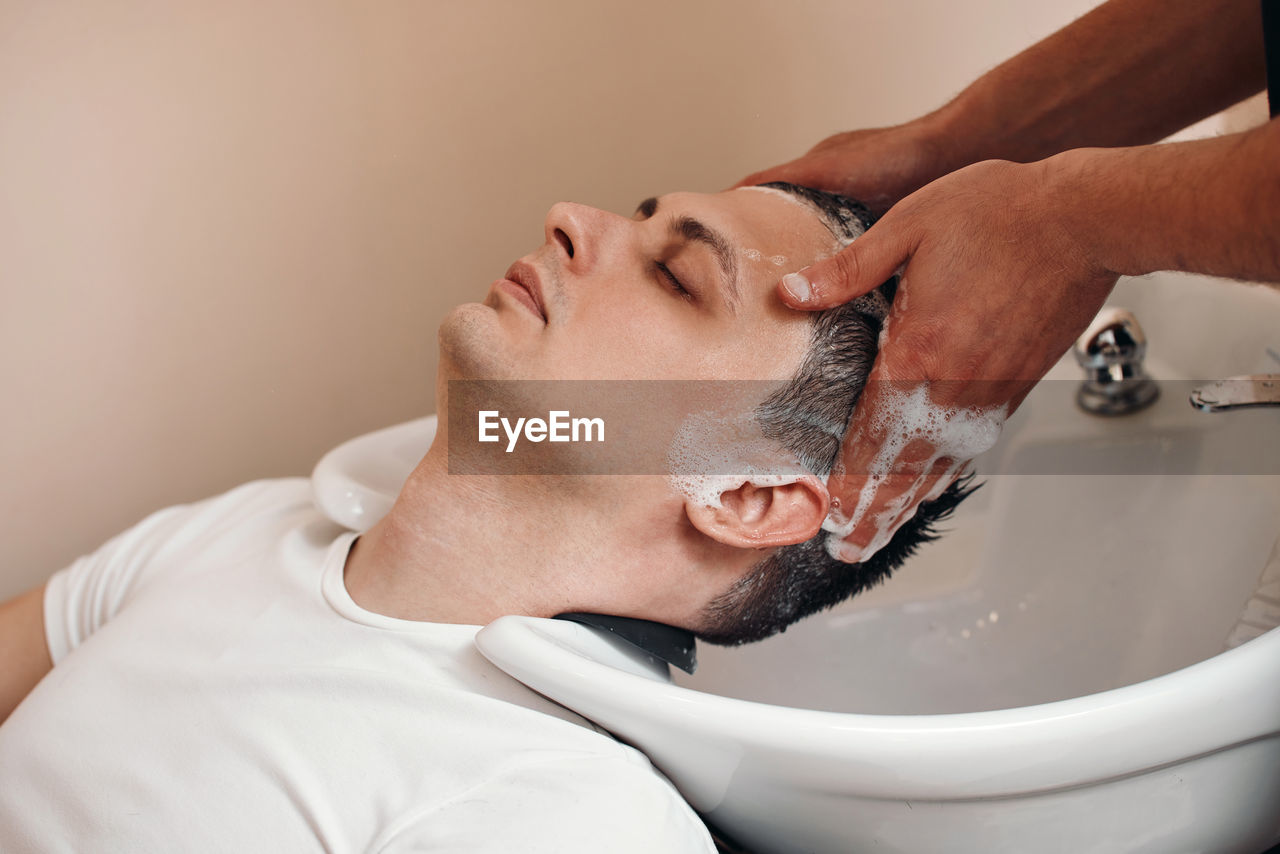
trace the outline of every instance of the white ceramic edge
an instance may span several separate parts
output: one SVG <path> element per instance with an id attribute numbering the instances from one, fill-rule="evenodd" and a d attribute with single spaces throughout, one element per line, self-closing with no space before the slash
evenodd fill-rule
<path id="1" fill-rule="evenodd" d="M 839 789 L 890 798 L 928 798 L 943 801 L 1018 795 L 1084 785 L 1128 776 L 1280 733 L 1280 630 L 1274 630 L 1235 649 L 1169 674 L 1109 691 L 1039 705 L 983 712 L 900 716 L 851 714 L 788 708 L 706 694 L 675 685 L 643 681 L 597 661 L 558 638 L 550 620 L 509 615 L 493 622 L 478 633 L 475 644 L 491 662 L 528 686 L 586 716 L 627 740 L 653 723 L 738 754 L 737 742 L 802 757 L 805 777 L 839 780 Z M 645 710 L 620 716 L 605 699 L 643 691 Z"/>
<path id="2" fill-rule="evenodd" d="M 437 430 L 437 415 L 431 415 L 361 435 L 342 443 L 329 451 L 318 462 L 311 473 L 311 486 L 314 504 L 330 519 L 352 530 L 363 532 L 388 512 L 398 493 L 387 493 L 351 476 L 344 462 L 367 448 L 377 453 L 385 453 L 387 447 L 409 441 L 422 442 L 428 447 Z M 409 475 L 412 466 L 403 473 Z"/>

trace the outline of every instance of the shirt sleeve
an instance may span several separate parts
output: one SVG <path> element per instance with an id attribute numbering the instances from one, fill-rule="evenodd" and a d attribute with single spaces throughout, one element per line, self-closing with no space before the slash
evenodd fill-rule
<path id="1" fill-rule="evenodd" d="M 614 756 L 593 756 L 529 764 L 514 769 L 412 817 L 391 832 L 384 845 L 370 848 L 383 854 L 509 854 L 596 854 L 604 850 L 621 854 L 715 854 L 716 849 L 707 829 L 671 783 L 641 757 L 633 762 Z"/>
<path id="2" fill-rule="evenodd" d="M 96 551 L 80 558 L 51 577 L 47 584 L 43 603 L 46 639 L 52 661 L 57 663 L 116 614 L 156 553 L 180 530 L 195 505 L 178 505 L 153 513 L 135 526 L 111 539 Z"/>

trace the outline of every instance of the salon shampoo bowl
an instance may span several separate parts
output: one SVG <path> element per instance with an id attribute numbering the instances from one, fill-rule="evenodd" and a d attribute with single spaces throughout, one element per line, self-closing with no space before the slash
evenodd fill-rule
<path id="1" fill-rule="evenodd" d="M 1207 662 L 1141 684 L 1038 706 L 945 715 L 863 715 L 791 708 L 712 695 L 671 684 L 646 662 L 580 624 L 509 615 L 482 629 L 475 643 L 494 664 L 546 696 L 578 712 L 644 751 L 708 821 L 752 852 L 911 852 L 1235 852 L 1257 854 L 1280 836 L 1280 632 L 1274 631 Z"/>
<path id="2" fill-rule="evenodd" d="M 986 485 L 959 509 L 944 539 L 925 547 L 890 582 L 763 642 L 736 649 L 701 646 L 699 673 L 671 680 L 666 668 L 620 642 L 575 623 L 514 616 L 495 621 L 476 636 L 480 651 L 506 672 L 644 750 L 710 823 L 751 852 L 1153 852 L 1259 852 L 1280 841 L 1280 629 L 1280 508 L 1280 410 L 1208 415 L 1191 410 L 1185 380 L 1274 371 L 1280 343 L 1280 294 L 1189 277 L 1169 276 L 1121 283 L 1111 301 L 1136 312 L 1151 339 L 1149 371 L 1162 385 L 1161 398 L 1147 410 L 1119 419 L 1101 419 L 1074 408 L 1078 369 L 1064 361 L 1030 396 L 980 470 Z M 430 443 L 434 419 L 423 419 L 353 440 L 330 453 L 312 475 L 318 504 L 333 518 L 359 531 L 386 511 L 408 472 Z"/>

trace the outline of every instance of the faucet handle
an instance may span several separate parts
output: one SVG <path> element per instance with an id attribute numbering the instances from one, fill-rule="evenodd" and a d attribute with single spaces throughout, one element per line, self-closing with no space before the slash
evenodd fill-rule
<path id="1" fill-rule="evenodd" d="M 1078 405 L 1088 413 L 1102 415 L 1123 415 L 1140 410 L 1154 402 L 1159 394 L 1159 387 L 1145 374 L 1142 363 L 1147 347 L 1146 337 L 1133 314 L 1124 308 L 1111 307 L 1103 310 L 1075 343 L 1074 356 L 1087 375 L 1076 395 Z"/>
<path id="2" fill-rule="evenodd" d="M 1079 365 L 1089 371 L 1103 371 L 1110 374 L 1112 366 L 1140 366 L 1147 348 L 1147 339 L 1135 316 L 1128 310 L 1116 306 L 1103 309 L 1075 343 L 1074 355 Z"/>

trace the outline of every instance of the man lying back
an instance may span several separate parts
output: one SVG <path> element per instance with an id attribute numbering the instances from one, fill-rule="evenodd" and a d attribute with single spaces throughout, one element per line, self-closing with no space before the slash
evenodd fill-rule
<path id="1" fill-rule="evenodd" d="M 631 219 L 571 203 L 553 206 L 545 222 L 545 243 L 492 287 L 484 302 L 456 308 L 440 326 L 439 433 L 387 515 L 362 536 L 340 529 L 314 509 L 305 478 L 251 483 L 219 497 L 158 512 L 0 610 L 0 715 L 12 714 L 0 729 L 0 851 L 608 851 L 662 852 L 714 850 L 699 819 L 645 757 L 494 669 L 472 646 L 477 628 L 506 613 L 546 617 L 577 611 L 641 618 L 683 627 L 712 642 L 738 643 L 765 637 L 886 577 L 965 493 L 954 484 L 868 562 L 849 566 L 827 557 L 821 528 L 829 508 L 824 481 L 870 364 L 892 289 L 818 316 L 789 311 L 773 293 L 779 275 L 831 254 L 870 224 L 864 208 L 837 197 L 778 184 L 711 195 L 676 193 L 645 201 Z M 779 473 L 721 478 L 709 496 L 672 477 L 450 474 L 450 466 L 477 446 L 477 436 L 449 427 L 450 380 L 777 380 L 745 407 L 779 457 L 800 463 Z"/>

